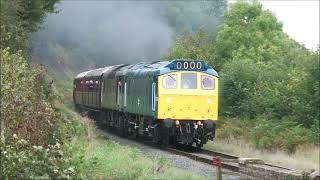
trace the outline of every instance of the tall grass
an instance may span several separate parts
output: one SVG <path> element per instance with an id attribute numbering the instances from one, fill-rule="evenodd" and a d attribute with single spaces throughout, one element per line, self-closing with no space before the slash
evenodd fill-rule
<path id="1" fill-rule="evenodd" d="M 320 158 L 319 146 L 313 145 L 309 145 L 299 146 L 295 152 L 296 153 L 288 154 L 287 152 L 280 150 L 272 151 L 260 150 L 256 148 L 253 144 L 243 139 L 230 138 L 228 139 L 220 139 L 219 137 L 213 142 L 211 142 L 205 145 L 205 149 L 215 150 L 236 155 L 240 157 L 246 157 L 257 158 L 261 159 L 265 162 L 295 169 L 308 171 L 313 170 L 319 170 Z"/>

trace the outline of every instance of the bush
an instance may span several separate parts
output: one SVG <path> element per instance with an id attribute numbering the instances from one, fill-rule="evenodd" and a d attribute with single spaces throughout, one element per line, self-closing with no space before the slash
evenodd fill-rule
<path id="1" fill-rule="evenodd" d="M 282 149 L 293 153 L 299 144 L 319 144 L 320 132 L 319 125 L 320 105 L 320 88 L 319 49 L 316 53 L 308 50 L 287 36 L 282 29 L 282 25 L 270 11 L 264 10 L 259 2 L 238 2 L 231 5 L 225 15 L 225 20 L 214 37 L 214 32 L 199 31 L 193 34 L 188 34 L 178 39 L 167 57 L 182 58 L 205 59 L 219 71 L 220 79 L 219 93 L 220 113 L 223 119 L 230 118 L 234 119 L 221 124 L 222 128 L 216 133 L 221 138 L 243 138 L 254 143 L 256 148 L 269 150 Z"/>
<path id="2" fill-rule="evenodd" d="M 319 62 L 319 52 L 312 52 L 308 50 L 288 37 L 282 30 L 282 25 L 269 11 L 263 10 L 261 5 L 257 2 L 251 3 L 241 2 L 233 4 L 229 11 L 225 14 L 225 21 L 218 32 L 216 39 L 215 56 L 224 62 L 220 73 L 221 77 L 221 100 L 222 108 L 221 112 L 234 116 L 241 116 L 253 118 L 260 116 L 267 116 L 271 119 L 278 119 L 287 118 L 302 125 L 307 128 L 311 127 L 315 119 L 319 119 L 319 104 L 320 100 L 319 91 L 319 79 L 320 75 Z"/>
<path id="3" fill-rule="evenodd" d="M 227 119 L 222 119 L 219 128 L 217 131 L 217 138 L 224 139 L 244 139 L 248 141 L 253 143 L 257 149 L 266 150 L 270 151 L 283 150 L 289 153 L 294 153 L 299 145 L 304 145 L 311 144 L 317 142 L 315 132 L 311 129 L 304 128 L 304 127 L 289 119 L 283 119 L 279 120 L 275 119 L 269 119 L 263 116 L 258 117 L 253 119 L 248 119 L 244 118 L 238 119 L 235 118 L 226 120 Z"/>
<path id="4" fill-rule="evenodd" d="M 317 120 L 314 120 L 314 122 L 310 129 L 310 131 L 308 135 L 308 138 L 312 143 L 320 145 L 320 121 L 319 119 L 315 119 Z"/>
<path id="5" fill-rule="evenodd" d="M 187 33 L 177 38 L 176 37 L 175 45 L 170 49 L 170 53 L 164 58 L 169 60 L 176 59 L 188 59 L 201 60 L 205 60 L 207 61 L 217 69 L 219 69 L 220 65 L 221 65 L 219 61 L 216 58 L 214 53 L 215 49 L 214 42 L 214 35 L 213 33 L 209 33 L 202 29 L 199 29 L 196 33 L 192 34 L 193 33 Z"/>
<path id="6" fill-rule="evenodd" d="M 63 177 L 69 174 L 63 170 L 65 161 L 61 147 L 62 140 L 57 133 L 59 116 L 55 111 L 51 103 L 52 99 L 52 95 L 50 92 L 50 87 L 46 80 L 45 71 L 37 66 L 29 66 L 20 52 L 13 54 L 6 49 L 1 49 L 0 52 L 2 62 L 1 67 L 1 78 L 2 80 L 1 89 L 1 154 L 2 160 L 1 167 L 3 171 L 1 179 L 30 178 L 45 178 L 49 177 L 54 178 Z"/>

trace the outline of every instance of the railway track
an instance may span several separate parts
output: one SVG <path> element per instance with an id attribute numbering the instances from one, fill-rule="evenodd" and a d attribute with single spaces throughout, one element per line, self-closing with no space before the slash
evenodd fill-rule
<path id="1" fill-rule="evenodd" d="M 221 161 L 222 161 L 221 164 L 222 168 L 235 172 L 239 172 L 240 167 L 239 166 L 239 157 L 225 153 L 203 149 L 200 150 L 194 147 L 188 148 L 184 146 L 177 146 L 175 147 L 171 146 L 165 149 L 165 150 L 171 153 L 178 155 L 184 156 L 196 161 L 212 165 L 213 156 L 214 157 L 220 157 Z M 286 170 L 292 170 L 292 169 L 275 165 L 264 163 L 265 166 L 269 166 L 270 168 L 274 168 Z M 141 144 L 142 143 L 149 146 L 157 146 L 154 144 L 150 141 L 140 141 Z M 133 139 L 129 138 L 134 141 L 139 142 L 137 139 Z"/>
<path id="2" fill-rule="evenodd" d="M 212 151 L 203 149 L 199 150 L 193 149 L 192 148 L 187 150 L 188 151 L 182 150 L 181 149 L 181 148 L 170 147 L 166 149 L 166 150 L 172 153 L 183 156 L 187 157 L 196 161 L 199 161 L 208 164 L 212 164 L 213 157 L 220 157 L 221 161 L 222 161 L 221 164 L 222 168 L 230 170 L 235 172 L 239 172 L 239 157 L 232 155 L 220 152 Z M 261 165 L 275 169 L 280 169 L 286 171 L 294 171 L 293 169 L 285 167 L 283 167 L 267 163 L 264 163 Z"/>
<path id="3" fill-rule="evenodd" d="M 212 165 L 212 159 L 214 156 L 218 156 L 221 158 L 222 162 L 221 164 L 222 168 L 230 170 L 234 172 L 239 172 L 238 157 L 223 153 L 205 150 L 192 150 L 184 151 L 177 148 L 170 147 L 166 149 L 168 151 L 175 154 L 187 157 L 196 161 L 202 162 L 208 164 Z"/>
<path id="4" fill-rule="evenodd" d="M 305 179 L 320 180 L 319 172 L 310 173 L 276 165 L 271 164 L 267 163 L 263 163 L 260 159 L 260 163 L 250 163 L 250 162 L 250 158 L 240 158 L 236 156 L 219 152 L 211 151 L 203 149 L 203 150 L 190 149 L 186 151 L 178 148 L 170 147 L 166 150 L 172 153 L 190 158 L 190 159 L 212 165 L 213 157 L 219 156 L 221 160 L 221 167 L 228 170 L 241 174 L 244 178 L 255 179 L 263 179 L 267 180 L 280 179 Z M 249 161 L 244 163 L 245 159 L 249 160 Z"/>
<path id="5" fill-rule="evenodd" d="M 244 162 L 246 158 L 240 158 L 236 156 L 220 152 L 212 151 L 203 149 L 199 150 L 195 148 L 188 148 L 185 146 L 177 146 L 173 147 L 171 146 L 163 150 L 173 154 L 186 157 L 192 160 L 210 165 L 212 164 L 213 157 L 219 156 L 221 160 L 221 168 L 225 169 L 240 175 L 244 177 L 249 177 L 255 179 L 264 179 L 268 180 L 279 179 L 303 179 L 307 173 L 289 168 L 279 166 L 266 163 L 258 163 Z M 141 139 L 136 139 L 126 138 L 126 139 L 135 141 L 143 144 L 149 146 L 155 147 L 157 149 L 161 149 L 156 145 L 151 141 L 145 141 Z M 316 175 L 317 179 L 319 179 L 319 175 Z M 309 179 L 314 179 L 313 177 Z"/>

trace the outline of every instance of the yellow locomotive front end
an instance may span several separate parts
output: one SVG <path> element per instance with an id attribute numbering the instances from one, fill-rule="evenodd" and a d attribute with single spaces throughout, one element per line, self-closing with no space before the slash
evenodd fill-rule
<path id="1" fill-rule="evenodd" d="M 157 107 L 157 120 L 162 123 L 163 132 L 168 132 L 171 139 L 174 143 L 179 143 L 189 145 L 196 143 L 196 147 L 202 147 L 209 139 L 212 140 L 215 136 L 215 121 L 218 120 L 218 76 L 216 72 L 204 62 L 200 61 L 175 61 L 167 66 L 170 67 L 171 70 L 158 76 Z"/>
<path id="2" fill-rule="evenodd" d="M 214 76 L 202 72 L 190 71 L 179 71 L 159 76 L 158 81 L 158 108 L 157 119 L 165 119 L 180 120 L 193 121 L 216 120 L 218 119 L 218 78 Z"/>

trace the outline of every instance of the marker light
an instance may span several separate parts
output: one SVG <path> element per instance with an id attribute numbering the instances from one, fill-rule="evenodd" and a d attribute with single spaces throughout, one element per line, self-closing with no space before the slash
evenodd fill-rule
<path id="1" fill-rule="evenodd" d="M 208 68 L 208 64 L 204 64 L 203 68 L 205 69 L 203 70 L 207 70 Z"/>
<path id="2" fill-rule="evenodd" d="M 176 128 L 179 128 L 180 127 L 180 123 L 177 119 L 175 122 Z"/>

